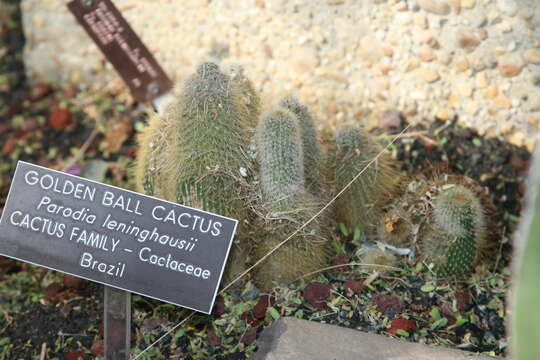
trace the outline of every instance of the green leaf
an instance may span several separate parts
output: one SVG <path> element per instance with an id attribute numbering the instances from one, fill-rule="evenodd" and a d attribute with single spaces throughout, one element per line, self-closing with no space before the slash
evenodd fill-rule
<path id="1" fill-rule="evenodd" d="M 278 320 L 281 316 L 279 312 L 273 307 L 269 307 L 267 311 L 268 311 L 274 320 Z"/>
<path id="2" fill-rule="evenodd" d="M 441 319 L 441 317 L 440 312 L 438 308 L 434 307 L 431 311 L 430 313 L 431 317 L 435 320 L 437 320 Z"/>
<path id="3" fill-rule="evenodd" d="M 299 309 L 301 310 L 297 310 L 294 315 L 296 318 L 301 319 L 304 317 L 304 313 L 303 310 Z"/>
<path id="4" fill-rule="evenodd" d="M 433 323 L 431 327 L 432 330 L 440 328 L 446 326 L 448 322 L 447 318 L 440 318 Z"/>
<path id="5" fill-rule="evenodd" d="M 426 292 L 431 292 L 435 290 L 437 288 L 432 284 L 426 284 L 421 287 L 421 291 Z"/>
<path id="6" fill-rule="evenodd" d="M 459 316 L 456 321 L 455 326 L 456 327 L 462 326 L 463 325 L 469 322 L 467 318 Z"/>
<path id="7" fill-rule="evenodd" d="M 397 329 L 396 332 L 396 334 L 401 335 L 399 336 L 409 337 L 409 333 L 406 331 L 402 329 Z"/>
<path id="8" fill-rule="evenodd" d="M 482 141 L 478 138 L 474 137 L 476 138 L 473 138 L 472 142 L 476 147 L 480 147 L 482 145 Z"/>
<path id="9" fill-rule="evenodd" d="M 339 229 L 342 234 L 346 237 L 349 235 L 349 231 L 347 227 L 343 223 L 339 223 Z"/>
<path id="10" fill-rule="evenodd" d="M 354 231 L 353 237 L 352 241 L 355 242 L 356 242 L 360 239 L 361 233 L 360 229 L 359 228 L 355 228 Z"/>

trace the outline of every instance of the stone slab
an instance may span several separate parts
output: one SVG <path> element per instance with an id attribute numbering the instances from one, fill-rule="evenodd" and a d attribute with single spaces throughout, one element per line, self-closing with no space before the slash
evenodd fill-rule
<path id="1" fill-rule="evenodd" d="M 503 358 L 476 355 L 457 350 L 434 346 L 406 342 L 380 335 L 365 333 L 351 329 L 288 317 L 281 319 L 263 331 L 257 341 L 258 350 L 249 360 L 368 360 L 494 360 Z"/>

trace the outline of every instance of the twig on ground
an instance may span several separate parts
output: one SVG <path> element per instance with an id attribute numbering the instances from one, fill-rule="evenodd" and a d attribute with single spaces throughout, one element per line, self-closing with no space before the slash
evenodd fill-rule
<path id="1" fill-rule="evenodd" d="M 44 360 L 46 359 L 47 347 L 47 343 L 45 342 L 42 344 L 40 356 L 40 360 Z"/>
<path id="2" fill-rule="evenodd" d="M 81 147 L 79 151 L 62 167 L 61 171 L 66 171 L 81 159 L 92 143 L 95 139 L 99 132 L 96 127 L 94 128 L 89 136 Z"/>

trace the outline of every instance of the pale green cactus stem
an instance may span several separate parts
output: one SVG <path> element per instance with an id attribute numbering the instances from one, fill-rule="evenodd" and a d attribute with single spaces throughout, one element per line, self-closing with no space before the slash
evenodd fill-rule
<path id="1" fill-rule="evenodd" d="M 321 166 L 321 153 L 320 146 L 313 118 L 306 106 L 301 104 L 295 97 L 290 96 L 280 100 L 280 105 L 293 113 L 297 117 L 299 126 L 303 150 L 303 162 L 305 175 L 306 187 L 307 191 L 316 195 L 320 195 L 323 185 L 323 178 Z"/>
<path id="2" fill-rule="evenodd" d="M 267 233 L 260 240 L 254 250 L 254 258 L 259 259 L 267 254 L 302 225 L 313 217 L 323 205 L 305 190 L 303 150 L 298 118 L 289 110 L 281 108 L 269 113 L 262 117 L 257 130 L 257 150 L 260 168 L 260 183 L 262 198 L 262 207 L 269 214 L 262 225 L 267 229 Z M 326 224 L 323 216 L 316 218 L 291 239 L 277 250 L 257 268 L 256 281 L 262 289 L 268 290 L 275 284 L 287 284 L 307 274 L 323 268 L 327 263 L 328 258 Z"/>
<path id="3" fill-rule="evenodd" d="M 305 192 L 304 165 L 300 131 L 298 121 L 293 113 L 285 109 L 281 108 L 267 114 L 261 119 L 257 131 L 257 151 L 260 167 L 260 179 L 263 201 L 266 208 L 273 212 L 289 211 L 297 200 L 296 196 Z"/>

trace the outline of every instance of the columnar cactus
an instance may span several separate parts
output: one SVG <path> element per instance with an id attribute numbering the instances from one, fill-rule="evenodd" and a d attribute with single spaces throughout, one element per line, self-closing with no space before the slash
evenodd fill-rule
<path id="1" fill-rule="evenodd" d="M 310 193 L 318 195 L 322 191 L 323 177 L 321 167 L 321 154 L 320 147 L 314 122 L 307 106 L 301 104 L 295 97 L 289 96 L 280 101 L 281 106 L 291 111 L 297 117 L 299 125 L 303 150 L 303 161 L 306 184 L 306 188 Z"/>
<path id="2" fill-rule="evenodd" d="M 169 160 L 169 153 L 171 150 L 171 144 L 173 140 L 175 123 L 173 117 L 168 114 L 161 116 L 154 114 L 150 119 L 148 127 L 139 135 L 138 140 L 139 145 L 135 170 L 135 183 L 137 191 L 162 198 L 171 201 L 175 200 L 174 192 L 171 192 L 170 182 L 172 178 L 171 173 L 174 169 L 173 165 Z"/>
<path id="3" fill-rule="evenodd" d="M 263 116 L 257 129 L 257 151 L 259 160 L 262 207 L 269 213 L 265 226 L 269 231 L 259 242 L 254 251 L 255 259 L 260 259 L 302 225 L 313 217 L 322 206 L 305 188 L 303 151 L 299 121 L 295 114 L 285 109 L 280 108 Z M 273 282 L 288 283 L 306 274 L 324 267 L 327 262 L 326 239 L 324 217 L 318 217 L 275 252 L 259 266 L 257 279 L 262 288 L 267 289 L 271 287 Z"/>
<path id="4" fill-rule="evenodd" d="M 480 249 L 484 246 L 487 236 L 484 211 L 480 202 L 473 191 L 462 185 L 450 184 L 435 198 L 433 205 L 433 211 L 432 215 L 421 240 L 422 255 L 427 261 L 435 264 L 437 273 L 442 276 L 458 276 L 470 271 L 478 258 Z"/>
<path id="5" fill-rule="evenodd" d="M 298 195 L 304 192 L 305 184 L 302 147 L 298 122 L 294 114 L 283 108 L 269 113 L 261 119 L 257 132 L 257 151 L 260 167 L 260 180 L 263 199 L 266 208 L 273 212 L 285 211 L 293 205 Z"/>
<path id="6" fill-rule="evenodd" d="M 256 268 L 256 281 L 262 290 L 270 290 L 274 284 L 288 284 L 299 279 L 303 276 L 324 268 L 328 263 L 328 225 L 325 221 L 325 217 L 319 216 L 278 249 Z M 260 239 L 253 252 L 254 261 L 260 259 L 268 253 L 314 216 L 321 205 L 312 195 L 306 193 L 302 196 L 299 196 L 295 207 L 290 208 L 288 214 L 283 216 L 290 218 L 271 219 L 266 222 L 266 232 Z"/>
<path id="7" fill-rule="evenodd" d="M 249 142 L 249 127 L 254 121 L 243 100 L 243 89 L 227 75 L 223 74 L 214 63 L 204 63 L 197 69 L 197 73 L 188 80 L 175 111 L 179 120 L 177 124 L 170 161 L 176 164 L 175 180 L 176 186 L 176 201 L 235 218 L 243 219 L 246 213 L 246 209 L 242 195 L 238 190 L 242 188 L 239 180 L 242 171 L 250 168 L 246 155 Z"/>
<path id="8" fill-rule="evenodd" d="M 163 115 L 155 115 L 148 127 L 140 138 L 140 149 L 136 175 L 136 181 L 138 189 L 152 195 L 162 195 L 166 199 L 241 220 L 241 226 L 247 217 L 246 197 L 248 192 L 242 177 L 249 173 L 251 167 L 247 152 L 249 144 L 250 130 L 256 122 L 258 116 L 259 100 L 248 80 L 243 77 L 234 79 L 220 71 L 219 67 L 212 63 L 203 63 L 198 68 L 196 74 L 187 80 L 180 94 L 174 102 L 169 105 Z M 239 258 L 236 253 L 244 253 L 245 249 L 239 249 L 236 243 L 229 260 L 229 268 L 236 267 L 235 261 L 244 262 L 246 257 Z"/>
<path id="9" fill-rule="evenodd" d="M 368 133 L 356 126 L 338 131 L 336 135 L 336 153 L 334 167 L 334 180 L 337 193 L 341 190 L 363 170 L 365 170 L 336 201 L 336 219 L 350 228 L 358 227 L 367 234 L 375 231 L 375 225 L 379 217 L 382 205 L 395 189 L 398 182 L 399 176 L 393 167 L 388 156 L 384 154 L 374 163 L 368 167 L 369 162 L 379 154 L 381 147 Z"/>

